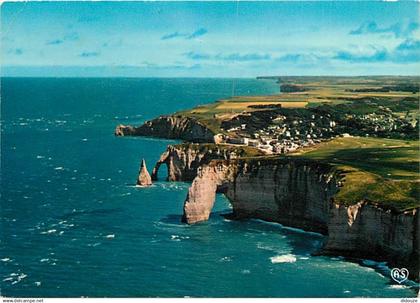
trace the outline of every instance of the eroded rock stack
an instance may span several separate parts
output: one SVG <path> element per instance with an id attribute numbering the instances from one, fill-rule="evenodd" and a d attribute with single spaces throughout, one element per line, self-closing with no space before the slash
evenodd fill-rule
<path id="1" fill-rule="evenodd" d="M 139 175 L 137 181 L 137 185 L 140 186 L 148 186 L 152 185 L 152 182 L 151 177 L 147 169 L 146 164 L 144 159 L 142 159 L 141 166 L 139 171 Z"/>

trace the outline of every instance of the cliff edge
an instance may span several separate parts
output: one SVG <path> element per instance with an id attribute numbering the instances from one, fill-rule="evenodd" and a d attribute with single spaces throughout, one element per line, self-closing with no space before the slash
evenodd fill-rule
<path id="1" fill-rule="evenodd" d="M 183 221 L 192 224 L 209 219 L 217 191 L 225 193 L 233 208 L 230 218 L 239 219 L 260 219 L 327 235 L 327 240 L 319 254 L 340 255 L 353 258 L 367 258 L 376 260 L 387 261 L 393 266 L 408 268 L 413 279 L 418 279 L 419 265 L 419 247 L 418 234 L 419 222 L 419 207 L 401 212 L 382 208 L 378 204 L 368 201 L 361 201 L 353 205 L 345 205 L 337 203 L 334 198 L 342 186 L 345 186 L 345 177 L 335 167 L 314 161 L 309 161 L 298 159 L 236 159 L 228 161 L 215 160 L 200 169 L 189 190 L 184 205 Z"/>

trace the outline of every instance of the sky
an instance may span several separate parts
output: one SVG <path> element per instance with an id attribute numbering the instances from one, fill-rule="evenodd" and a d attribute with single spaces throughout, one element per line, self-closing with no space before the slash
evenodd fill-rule
<path id="1" fill-rule="evenodd" d="M 113 76 L 136 77 L 250 77 L 276 75 L 420 75 L 420 1 L 308 2 L 246 2 L 242 1 L 222 2 L 4 2 L 1 7 L 1 76 L 67 76 L 82 77 Z"/>

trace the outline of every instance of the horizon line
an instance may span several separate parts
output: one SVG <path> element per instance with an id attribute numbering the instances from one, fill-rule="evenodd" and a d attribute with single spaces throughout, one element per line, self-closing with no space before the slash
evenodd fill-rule
<path id="1" fill-rule="evenodd" d="M 102 76 L 94 76 L 86 75 L 88 76 L 78 75 L 73 76 L 71 75 L 66 76 L 42 75 L 33 76 L 31 75 L 0 75 L 0 78 L 132 78 L 155 79 L 196 79 L 194 78 L 203 79 L 246 79 L 267 80 L 271 80 L 268 78 L 273 78 L 290 77 L 297 77 L 304 78 L 319 77 L 342 78 L 375 77 L 420 77 L 420 74 L 416 75 L 404 74 L 382 74 L 368 75 L 364 74 L 356 75 L 337 75 L 325 74 L 303 75 L 294 74 L 292 75 L 277 75 L 255 76 L 244 77 L 236 76 L 229 77 L 223 76 L 126 76 L 120 75 L 112 76 L 108 75 Z"/>

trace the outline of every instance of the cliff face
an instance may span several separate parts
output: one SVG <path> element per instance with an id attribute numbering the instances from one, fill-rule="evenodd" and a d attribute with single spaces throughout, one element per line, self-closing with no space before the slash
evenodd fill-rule
<path id="1" fill-rule="evenodd" d="M 183 220 L 190 224 L 208 219 L 212 208 L 217 190 L 223 191 L 233 206 L 232 218 L 256 218 L 329 235 L 321 253 L 389 261 L 390 265 L 408 268 L 413 278 L 418 279 L 419 264 L 418 229 L 419 228 L 418 209 L 403 213 L 396 213 L 384 210 L 371 203 L 363 202 L 350 206 L 338 205 L 333 202 L 334 194 L 339 190 L 340 178 L 330 166 L 313 163 L 271 159 L 261 161 L 251 160 L 214 161 L 202 168 L 190 187 L 184 206 Z"/>
<path id="2" fill-rule="evenodd" d="M 162 116 L 146 122 L 142 125 L 138 127 L 118 125 L 115 130 L 115 136 L 149 136 L 172 139 L 180 139 L 193 142 L 215 142 L 215 134 L 205 126 L 199 122 L 189 117 L 173 116 Z"/>
<path id="3" fill-rule="evenodd" d="M 298 163 L 291 161 L 287 163 L 280 161 L 270 161 L 266 163 L 262 162 L 239 163 L 237 172 L 234 182 L 228 184 L 226 195 L 232 204 L 235 216 L 242 218 L 258 218 L 263 220 L 277 222 L 289 226 L 326 234 L 327 229 L 329 202 L 337 190 L 337 185 L 334 177 L 329 167 L 322 167 L 318 165 L 311 165 L 304 163 Z"/>
<path id="4" fill-rule="evenodd" d="M 338 189 L 333 173 L 328 166 L 310 165 L 306 163 L 279 161 L 274 159 L 269 161 L 253 161 L 249 162 L 240 160 L 220 162 L 202 168 L 199 175 L 194 180 L 185 204 L 201 202 L 194 193 L 201 196 L 200 190 L 207 192 L 211 189 L 217 188 L 225 193 L 233 207 L 233 217 L 240 218 L 256 218 L 268 221 L 277 222 L 285 225 L 323 233 L 327 233 L 328 212 L 331 198 Z M 206 197 L 203 204 L 212 206 Z M 185 214 L 185 218 L 189 218 L 191 214 Z"/>
<path id="5" fill-rule="evenodd" d="M 401 213 L 395 213 L 391 211 L 386 211 L 372 204 L 361 202 L 355 205 L 347 206 L 333 204 L 330 209 L 330 219 L 328 225 L 328 239 L 322 251 L 323 254 L 339 254 L 344 256 L 365 258 L 374 256 L 373 259 L 384 260 L 388 260 L 394 266 L 408 268 L 412 277 L 418 280 L 419 266 L 419 238 L 418 233 L 420 225 L 419 218 L 418 209 L 411 210 Z"/>
<path id="6" fill-rule="evenodd" d="M 161 156 L 157 162 L 152 173 L 152 180 L 158 180 L 158 172 L 162 164 L 166 164 L 168 171 L 168 181 L 192 181 L 197 175 L 197 169 L 202 166 L 209 163 L 212 160 L 218 159 L 227 160 L 234 159 L 245 155 L 243 148 L 234 146 L 213 144 L 201 145 L 191 143 L 189 144 L 169 145 L 166 151 Z"/>

